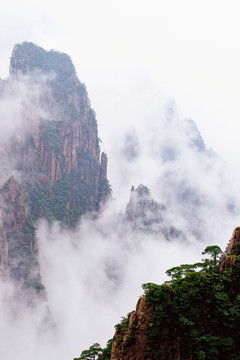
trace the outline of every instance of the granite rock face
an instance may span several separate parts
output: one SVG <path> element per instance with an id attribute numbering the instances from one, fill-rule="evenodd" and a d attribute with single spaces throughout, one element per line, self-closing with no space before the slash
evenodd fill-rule
<path id="1" fill-rule="evenodd" d="M 35 220 L 43 216 L 50 220 L 57 220 L 74 226 L 83 214 L 98 210 L 101 203 L 105 201 L 111 191 L 107 178 L 107 158 L 105 153 L 100 154 L 100 150 L 97 124 L 94 111 L 91 107 L 85 85 L 78 80 L 74 66 L 69 55 L 52 50 L 48 51 L 31 43 L 25 42 L 15 46 L 12 53 L 10 68 L 10 75 L 4 90 L 4 96 L 12 94 L 18 83 L 24 84 L 24 98 L 22 110 L 24 136 L 20 137 L 15 136 L 11 143 L 9 152 L 14 159 L 17 169 L 22 175 L 21 183 L 30 212 Z"/>
<path id="2" fill-rule="evenodd" d="M 220 273 L 223 273 L 224 270 L 228 268 L 231 268 L 236 264 L 237 260 L 237 256 L 240 255 L 240 227 L 237 227 L 233 232 L 232 236 L 228 245 L 227 246 L 223 259 L 220 265 Z"/>
<path id="3" fill-rule="evenodd" d="M 133 360 L 138 360 L 143 359 L 143 355 L 147 346 L 147 334 L 148 326 L 151 320 L 152 316 L 152 310 L 147 301 L 145 295 L 139 299 L 136 308 L 136 310 L 128 314 L 128 324 L 123 334 L 117 328 L 114 338 L 111 355 L 111 360 L 122 360 L 126 359 Z M 127 356 L 126 355 L 126 349 L 128 349 Z"/>
<path id="4" fill-rule="evenodd" d="M 10 63 L 9 77 L 5 80 L 0 80 L 0 101 L 5 110 L 2 121 L 12 123 L 6 136 L 1 138 L 0 143 L 1 165 L 1 173 L 3 180 L 14 173 L 0 189 L 0 268 L 1 278 L 10 280 L 20 288 L 47 297 L 41 279 L 38 258 L 38 244 L 35 225 L 36 220 L 43 217 L 50 221 L 56 220 L 65 225 L 74 227 L 82 216 L 88 212 L 94 212 L 99 211 L 101 204 L 105 202 L 110 193 L 110 187 L 107 177 L 107 157 L 105 153 L 101 153 L 96 117 L 89 100 L 85 85 L 79 81 L 72 60 L 68 55 L 53 50 L 47 51 L 30 42 L 14 45 Z"/>

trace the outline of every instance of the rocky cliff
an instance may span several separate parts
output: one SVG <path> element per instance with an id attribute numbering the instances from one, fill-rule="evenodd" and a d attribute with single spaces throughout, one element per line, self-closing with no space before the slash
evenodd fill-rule
<path id="1" fill-rule="evenodd" d="M 55 219 L 74 226 L 81 216 L 89 211 L 95 211 L 99 209 L 100 203 L 105 201 L 110 191 L 107 175 L 107 158 L 104 153 L 100 156 L 100 150 L 97 124 L 95 114 L 91 107 L 85 85 L 78 80 L 74 66 L 69 55 L 52 50 L 48 51 L 31 43 L 25 42 L 15 46 L 12 53 L 10 68 L 10 74 L 3 96 L 8 96 L 16 91 L 16 84 L 22 84 L 23 106 L 21 113 L 23 120 L 22 132 L 23 136 L 15 136 L 11 142 L 9 152 L 14 159 L 17 169 L 22 175 L 21 184 L 31 213 L 34 219 L 44 216 L 50 220 Z"/>
<path id="2" fill-rule="evenodd" d="M 152 318 L 153 314 L 153 309 L 147 301 L 146 296 L 142 296 L 139 300 L 136 307 L 136 310 L 128 314 L 128 316 L 123 320 L 121 324 L 116 325 L 116 331 L 112 347 L 111 356 L 111 360 L 131 359 L 132 360 L 138 359 L 139 354 L 143 354 L 146 353 L 148 340 L 147 333 L 148 326 Z"/>
<path id="3" fill-rule="evenodd" d="M 3 279 L 7 279 L 8 277 L 8 248 L 7 244 L 6 233 L 3 225 L 2 216 L 2 210 L 0 206 L 0 278 Z"/>
<path id="4" fill-rule="evenodd" d="M 137 232 L 141 232 L 147 234 L 155 235 L 160 238 L 163 237 L 167 239 L 177 238 L 181 233 L 164 221 L 164 216 L 166 209 L 164 205 L 159 203 L 153 199 L 150 191 L 147 186 L 140 184 L 136 189 L 132 185 L 131 191 L 130 198 L 126 208 L 125 215 L 127 222 L 129 222 L 133 230 Z"/>
<path id="5" fill-rule="evenodd" d="M 26 210 L 23 193 L 20 186 L 13 176 L 0 188 L 0 202 L 2 206 L 2 211 L 0 221 L 0 260 L 1 278 L 5 279 L 9 279 L 15 283 L 18 287 L 23 288 L 33 294 L 34 293 L 39 295 L 45 297 L 45 290 L 41 280 L 38 259 L 38 250 L 36 234 L 36 229 L 32 221 L 31 217 Z"/>
<path id="6" fill-rule="evenodd" d="M 1 122 L 6 123 L 6 128 L 0 140 L 1 168 L 1 180 L 7 177 L 8 172 L 16 174 L 17 180 L 12 176 L 0 189 L 0 273 L 1 279 L 10 280 L 15 286 L 17 293 L 16 298 L 27 296 L 26 300 L 32 304 L 36 296 L 46 299 L 46 292 L 41 280 L 38 258 L 38 248 L 36 234 L 35 221 L 43 216 L 50 221 L 58 220 L 62 223 L 74 227 L 82 215 L 88 212 L 98 211 L 101 204 L 105 202 L 110 192 L 110 187 L 107 178 L 107 157 L 105 153 L 100 153 L 100 142 L 95 114 L 89 100 L 85 85 L 79 81 L 73 64 L 69 55 L 52 50 L 48 52 L 32 43 L 25 42 L 14 46 L 11 58 L 9 76 L 7 80 L 0 80 L 0 99 L 3 118 Z"/>
<path id="7" fill-rule="evenodd" d="M 201 359 L 216 360 L 231 360 L 240 358 L 240 249 L 240 230 L 236 227 L 224 257 L 217 263 L 211 258 L 204 262 L 191 265 L 184 265 L 169 270 L 174 275 L 172 280 L 162 285 L 158 285 L 150 283 L 144 285 L 145 295 L 138 301 L 136 309 L 115 326 L 116 330 L 113 340 L 111 360 L 150 360 L 154 359 L 163 360 L 197 360 Z M 205 249 L 204 253 L 211 253 L 215 259 L 214 253 L 219 247 L 212 246 Z"/>
<path id="8" fill-rule="evenodd" d="M 239 260 L 238 256 L 240 255 L 240 227 L 237 227 L 233 232 L 233 233 L 228 245 L 227 246 L 224 254 L 223 259 L 220 265 L 220 273 L 222 273 L 228 268 L 233 268 Z"/>
<path id="9" fill-rule="evenodd" d="M 132 186 L 130 199 L 127 205 L 126 210 L 126 218 L 132 225 L 133 229 L 137 230 L 141 230 L 147 232 L 160 232 L 163 224 L 162 218 L 162 214 L 161 214 L 164 210 L 164 206 L 160 204 L 153 200 L 151 196 L 150 191 L 147 187 L 143 185 L 139 185 L 136 189 Z"/>

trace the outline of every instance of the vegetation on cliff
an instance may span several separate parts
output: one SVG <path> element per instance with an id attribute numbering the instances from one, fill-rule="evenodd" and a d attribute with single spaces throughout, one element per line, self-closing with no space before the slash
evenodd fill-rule
<path id="1" fill-rule="evenodd" d="M 111 351 L 111 360 L 125 360 L 129 359 L 142 360 L 172 360 L 176 359 L 193 360 L 236 360 L 240 358 L 240 254 L 240 229 L 236 228 L 227 249 L 224 255 L 218 246 L 209 246 L 201 253 L 205 257 L 201 262 L 190 265 L 186 264 L 172 268 L 165 272 L 172 279 L 161 285 L 149 283 L 143 285 L 145 294 L 139 301 L 136 309 L 115 326 L 116 330 Z"/>
<path id="2" fill-rule="evenodd" d="M 112 340 L 111 338 L 107 343 L 106 348 L 102 349 L 98 343 L 93 344 L 88 350 L 83 350 L 79 358 L 74 358 L 74 360 L 96 360 L 94 359 L 103 360 L 110 360 L 111 356 Z"/>
<path id="3" fill-rule="evenodd" d="M 184 265 L 167 271 L 167 273 L 172 276 L 172 281 L 162 285 L 157 285 L 149 283 L 143 286 L 147 300 L 153 308 L 153 317 L 151 321 L 148 325 L 149 353 L 153 355 L 152 359 L 173 359 L 177 351 L 183 359 L 228 359 L 230 360 L 239 359 L 240 353 L 239 343 L 240 337 L 240 288 L 239 284 L 240 276 L 240 262 L 237 262 L 234 268 L 228 268 L 221 275 L 219 272 L 219 263 L 214 258 L 194 265 Z"/>
<path id="4" fill-rule="evenodd" d="M 41 217 L 46 217 L 49 221 L 56 220 L 74 226 L 82 215 L 90 211 L 98 211 L 101 203 L 105 201 L 111 191 L 107 176 L 107 156 L 100 156 L 100 149 L 97 124 L 95 113 L 91 107 L 85 85 L 80 82 L 76 74 L 75 68 L 70 57 L 66 54 L 54 50 L 48 51 L 30 42 L 24 42 L 14 47 L 10 65 L 10 75 L 16 78 L 27 76 L 34 85 L 41 86 L 36 97 L 29 101 L 44 110 L 45 116 L 33 114 L 26 109 L 27 116 L 30 120 L 31 126 L 24 142 L 15 141 L 13 155 L 16 159 L 17 169 L 23 174 L 22 185 L 27 203 L 34 220 Z"/>
<path id="5" fill-rule="evenodd" d="M 1 219 L 1 230 L 2 234 L 0 241 L 0 265 L 2 265 L 2 274 L 4 278 L 10 278 L 16 285 L 29 292 L 31 296 L 36 295 L 46 298 L 46 291 L 41 279 L 38 258 L 38 250 L 36 234 L 36 228 L 33 223 L 31 215 L 27 211 L 25 206 L 23 193 L 21 187 L 12 175 L 8 180 L 0 189 L 0 200 L 4 209 Z"/>
<path id="6" fill-rule="evenodd" d="M 25 73 L 39 69 L 44 70 L 42 71 L 46 72 L 54 71 L 61 72 L 64 67 L 69 75 L 75 74 L 75 69 L 70 60 L 70 56 L 66 54 L 53 50 L 49 51 L 49 52 L 31 42 L 24 42 L 21 44 L 17 44 L 14 49 L 14 56 L 11 57 L 11 65 L 18 69 L 20 69 Z M 61 63 L 59 60 L 59 55 L 61 55 Z"/>
<path id="7" fill-rule="evenodd" d="M 27 302 L 34 303 L 34 298 L 46 298 L 46 291 L 41 279 L 38 257 L 38 241 L 36 235 L 36 220 L 43 217 L 50 222 L 56 220 L 63 224 L 73 227 L 77 224 L 81 216 L 89 212 L 94 212 L 99 210 L 101 203 L 105 202 L 111 190 L 107 177 L 107 157 L 105 153 L 100 154 L 100 141 L 95 113 L 91 106 L 85 85 L 79 81 L 72 61 L 69 55 L 54 50 L 48 51 L 30 42 L 25 42 L 15 45 L 11 56 L 9 78 L 5 80 L 4 89 L 0 95 L 3 102 L 9 98 L 19 97 L 21 105 L 16 115 L 21 123 L 21 129 L 13 133 L 2 150 L 1 157 L 1 163 L 9 163 L 13 164 L 11 171 L 18 174 L 18 183 L 12 176 L 0 189 L 0 276 L 4 279 L 10 279 L 14 284 L 16 289 L 21 289 L 15 297 L 22 298 L 26 295 Z"/>

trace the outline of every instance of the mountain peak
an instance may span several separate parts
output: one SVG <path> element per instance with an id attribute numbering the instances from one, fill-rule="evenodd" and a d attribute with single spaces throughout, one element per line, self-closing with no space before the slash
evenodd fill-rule
<path id="1" fill-rule="evenodd" d="M 130 199 L 127 205 L 125 214 L 127 220 L 131 225 L 134 230 L 139 230 L 144 232 L 161 233 L 163 230 L 162 212 L 165 210 L 165 206 L 157 202 L 152 198 L 151 193 L 148 187 L 144 185 L 140 184 L 135 190 L 133 185 L 131 189 Z"/>
<path id="2" fill-rule="evenodd" d="M 100 143 L 95 113 L 91 106 L 85 86 L 77 77 L 75 68 L 69 55 L 53 50 L 48 51 L 29 41 L 14 45 L 10 65 L 10 75 L 13 81 L 9 81 L 8 89 L 10 93 L 15 80 L 21 81 L 24 75 L 30 81 L 24 82 L 25 87 L 34 84 L 35 93 L 31 98 L 32 88 L 28 89 L 29 96 L 24 109 L 24 116 L 28 119 L 29 129 L 23 142 L 14 138 L 11 145 L 11 155 L 14 159 L 21 178 L 21 184 L 29 210 L 34 220 L 43 216 L 51 221 L 55 219 L 75 226 L 80 217 L 88 211 L 98 211 L 101 203 L 105 201 L 110 191 L 110 187 L 107 178 L 107 155 L 100 152 Z"/>
<path id="3" fill-rule="evenodd" d="M 41 47 L 31 42 L 24 42 L 14 46 L 12 53 L 10 65 L 10 75 L 25 74 L 30 71 L 35 71 L 39 70 L 47 73 L 52 72 L 59 73 L 61 72 L 68 73 L 69 76 L 76 75 L 75 69 L 70 56 L 64 53 L 53 50 L 47 51 Z"/>

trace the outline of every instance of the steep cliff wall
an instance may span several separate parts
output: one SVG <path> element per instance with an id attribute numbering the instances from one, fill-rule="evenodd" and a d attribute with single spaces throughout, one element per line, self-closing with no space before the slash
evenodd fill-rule
<path id="1" fill-rule="evenodd" d="M 145 295 L 139 299 L 136 308 L 136 310 L 128 314 L 127 318 L 124 319 L 121 324 L 116 325 L 116 332 L 114 337 L 114 341 L 112 347 L 111 360 L 121 360 L 125 359 L 134 360 L 142 359 L 142 354 L 145 354 L 147 351 L 147 341 L 148 343 L 147 333 L 148 327 L 153 315 L 153 311 L 151 307 L 147 301 Z M 127 350 L 127 357 L 125 356 Z"/>
<path id="2" fill-rule="evenodd" d="M 0 278 L 3 279 L 7 279 L 8 277 L 8 247 L 7 243 L 6 234 L 3 224 L 2 217 L 2 210 L 0 206 Z"/>
<path id="3" fill-rule="evenodd" d="M 239 259 L 238 260 L 238 255 L 240 255 L 240 227 L 237 227 L 233 232 L 233 233 L 228 245 L 227 246 L 223 259 L 220 265 L 220 273 L 223 273 L 225 269 L 230 268 L 231 268 L 236 264 Z"/>
<path id="4" fill-rule="evenodd" d="M 38 259 L 38 251 L 36 233 L 33 223 L 30 216 L 27 212 L 25 207 L 23 194 L 20 186 L 13 176 L 0 188 L 0 199 L 2 206 L 2 214 L 0 220 L 0 265 L 2 276 L 5 279 L 9 277 L 13 282 L 26 290 L 45 297 L 45 290 L 41 280 Z"/>
<path id="5" fill-rule="evenodd" d="M 78 80 L 75 69 L 69 56 L 52 50 L 48 52 L 32 43 L 25 42 L 14 47 L 10 65 L 10 73 L 6 93 L 12 93 L 15 81 L 24 83 L 30 93 L 24 103 L 23 114 L 26 128 L 24 140 L 13 139 L 11 150 L 17 162 L 17 168 L 23 175 L 21 183 L 32 215 L 35 219 L 42 216 L 74 225 L 85 212 L 98 210 L 101 202 L 105 201 L 110 191 L 107 176 L 107 158 L 104 153 L 100 156 L 100 150 L 97 124 L 95 114 L 90 104 L 85 85 Z"/>

